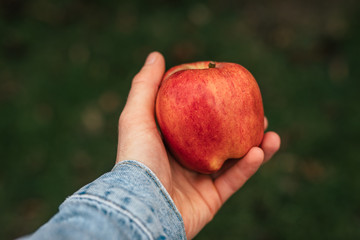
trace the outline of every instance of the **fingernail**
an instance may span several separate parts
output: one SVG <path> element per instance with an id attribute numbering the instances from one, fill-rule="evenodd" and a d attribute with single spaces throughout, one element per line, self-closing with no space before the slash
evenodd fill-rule
<path id="1" fill-rule="evenodd" d="M 145 62 L 145 65 L 149 65 L 154 63 L 156 59 L 156 57 L 157 57 L 155 52 L 153 52 L 149 54 Z"/>

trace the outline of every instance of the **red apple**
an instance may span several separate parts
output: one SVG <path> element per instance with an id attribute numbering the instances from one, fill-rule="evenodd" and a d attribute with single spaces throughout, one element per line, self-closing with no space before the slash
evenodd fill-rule
<path id="1" fill-rule="evenodd" d="M 169 150 L 180 163 L 189 169 L 202 173 L 213 173 L 219 170 L 227 159 L 235 159 L 242 158 L 252 147 L 257 146 L 261 143 L 264 131 L 264 114 L 261 94 L 257 83 L 251 73 L 239 64 L 232 63 L 203 61 L 176 66 L 168 70 L 164 76 L 156 100 L 156 118 L 165 142 Z"/>

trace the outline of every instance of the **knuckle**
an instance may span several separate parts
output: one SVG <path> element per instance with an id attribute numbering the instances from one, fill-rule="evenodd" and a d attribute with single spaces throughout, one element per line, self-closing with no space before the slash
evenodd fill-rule
<path id="1" fill-rule="evenodd" d="M 118 124 L 119 127 L 125 125 L 129 122 L 129 118 L 125 111 L 123 111 L 120 115 L 119 119 Z"/>
<path id="2" fill-rule="evenodd" d="M 146 78 L 144 73 L 145 72 L 141 71 L 135 75 L 133 79 L 132 84 L 133 86 L 136 85 L 144 83 Z"/>

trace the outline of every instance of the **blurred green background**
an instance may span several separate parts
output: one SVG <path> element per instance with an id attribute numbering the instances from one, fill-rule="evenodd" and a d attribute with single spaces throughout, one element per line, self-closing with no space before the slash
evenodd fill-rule
<path id="1" fill-rule="evenodd" d="M 125 102 L 132 78 L 140 68 L 149 52 L 155 50 L 161 51 L 166 58 L 167 68 L 185 62 L 204 60 L 227 61 L 240 63 L 250 70 L 258 81 L 263 95 L 265 111 L 270 123 L 269 129 L 277 131 L 282 137 L 282 150 L 254 176 L 244 187 L 227 202 L 214 219 L 195 239 L 203 239 L 360 239 L 360 200 L 359 152 L 360 115 L 359 106 L 360 3 L 354 0 L 292 1 L 214 1 L 178 1 L 155 0 L 151 1 L 41 0 L 1 0 L 0 5 L 0 195 L 0 239 L 10 239 L 32 232 L 56 213 L 58 205 L 70 194 L 112 168 L 115 161 L 118 117 Z"/>

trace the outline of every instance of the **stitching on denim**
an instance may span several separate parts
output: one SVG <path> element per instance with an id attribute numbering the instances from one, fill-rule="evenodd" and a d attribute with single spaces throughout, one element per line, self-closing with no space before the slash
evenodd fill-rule
<path id="1" fill-rule="evenodd" d="M 113 170 L 119 166 L 120 165 L 127 165 L 125 164 L 131 165 L 136 167 L 140 167 L 141 169 L 145 170 L 146 174 L 150 177 L 157 186 L 160 189 L 161 193 L 166 200 L 168 204 L 175 213 L 179 221 L 183 224 L 183 221 L 181 215 L 179 215 L 178 211 L 174 206 L 174 204 L 172 200 L 171 201 L 165 192 L 164 194 L 163 188 L 164 188 L 162 184 L 158 182 L 160 181 L 159 180 L 155 178 L 151 172 L 143 166 L 138 163 L 139 162 L 129 160 L 128 161 L 124 161 L 117 164 L 113 169 Z"/>
<path id="2" fill-rule="evenodd" d="M 111 201 L 105 200 L 98 196 L 94 195 L 86 194 L 82 194 L 84 195 L 75 195 L 71 196 L 66 200 L 70 201 L 73 199 L 85 199 L 91 202 L 91 201 L 95 201 L 99 203 L 102 203 L 108 206 L 109 207 L 114 209 L 120 212 L 125 215 L 130 219 L 132 219 L 149 238 L 150 239 L 154 239 L 151 233 L 141 221 L 141 220 L 137 218 L 130 212 L 122 208 L 115 203 Z"/>

